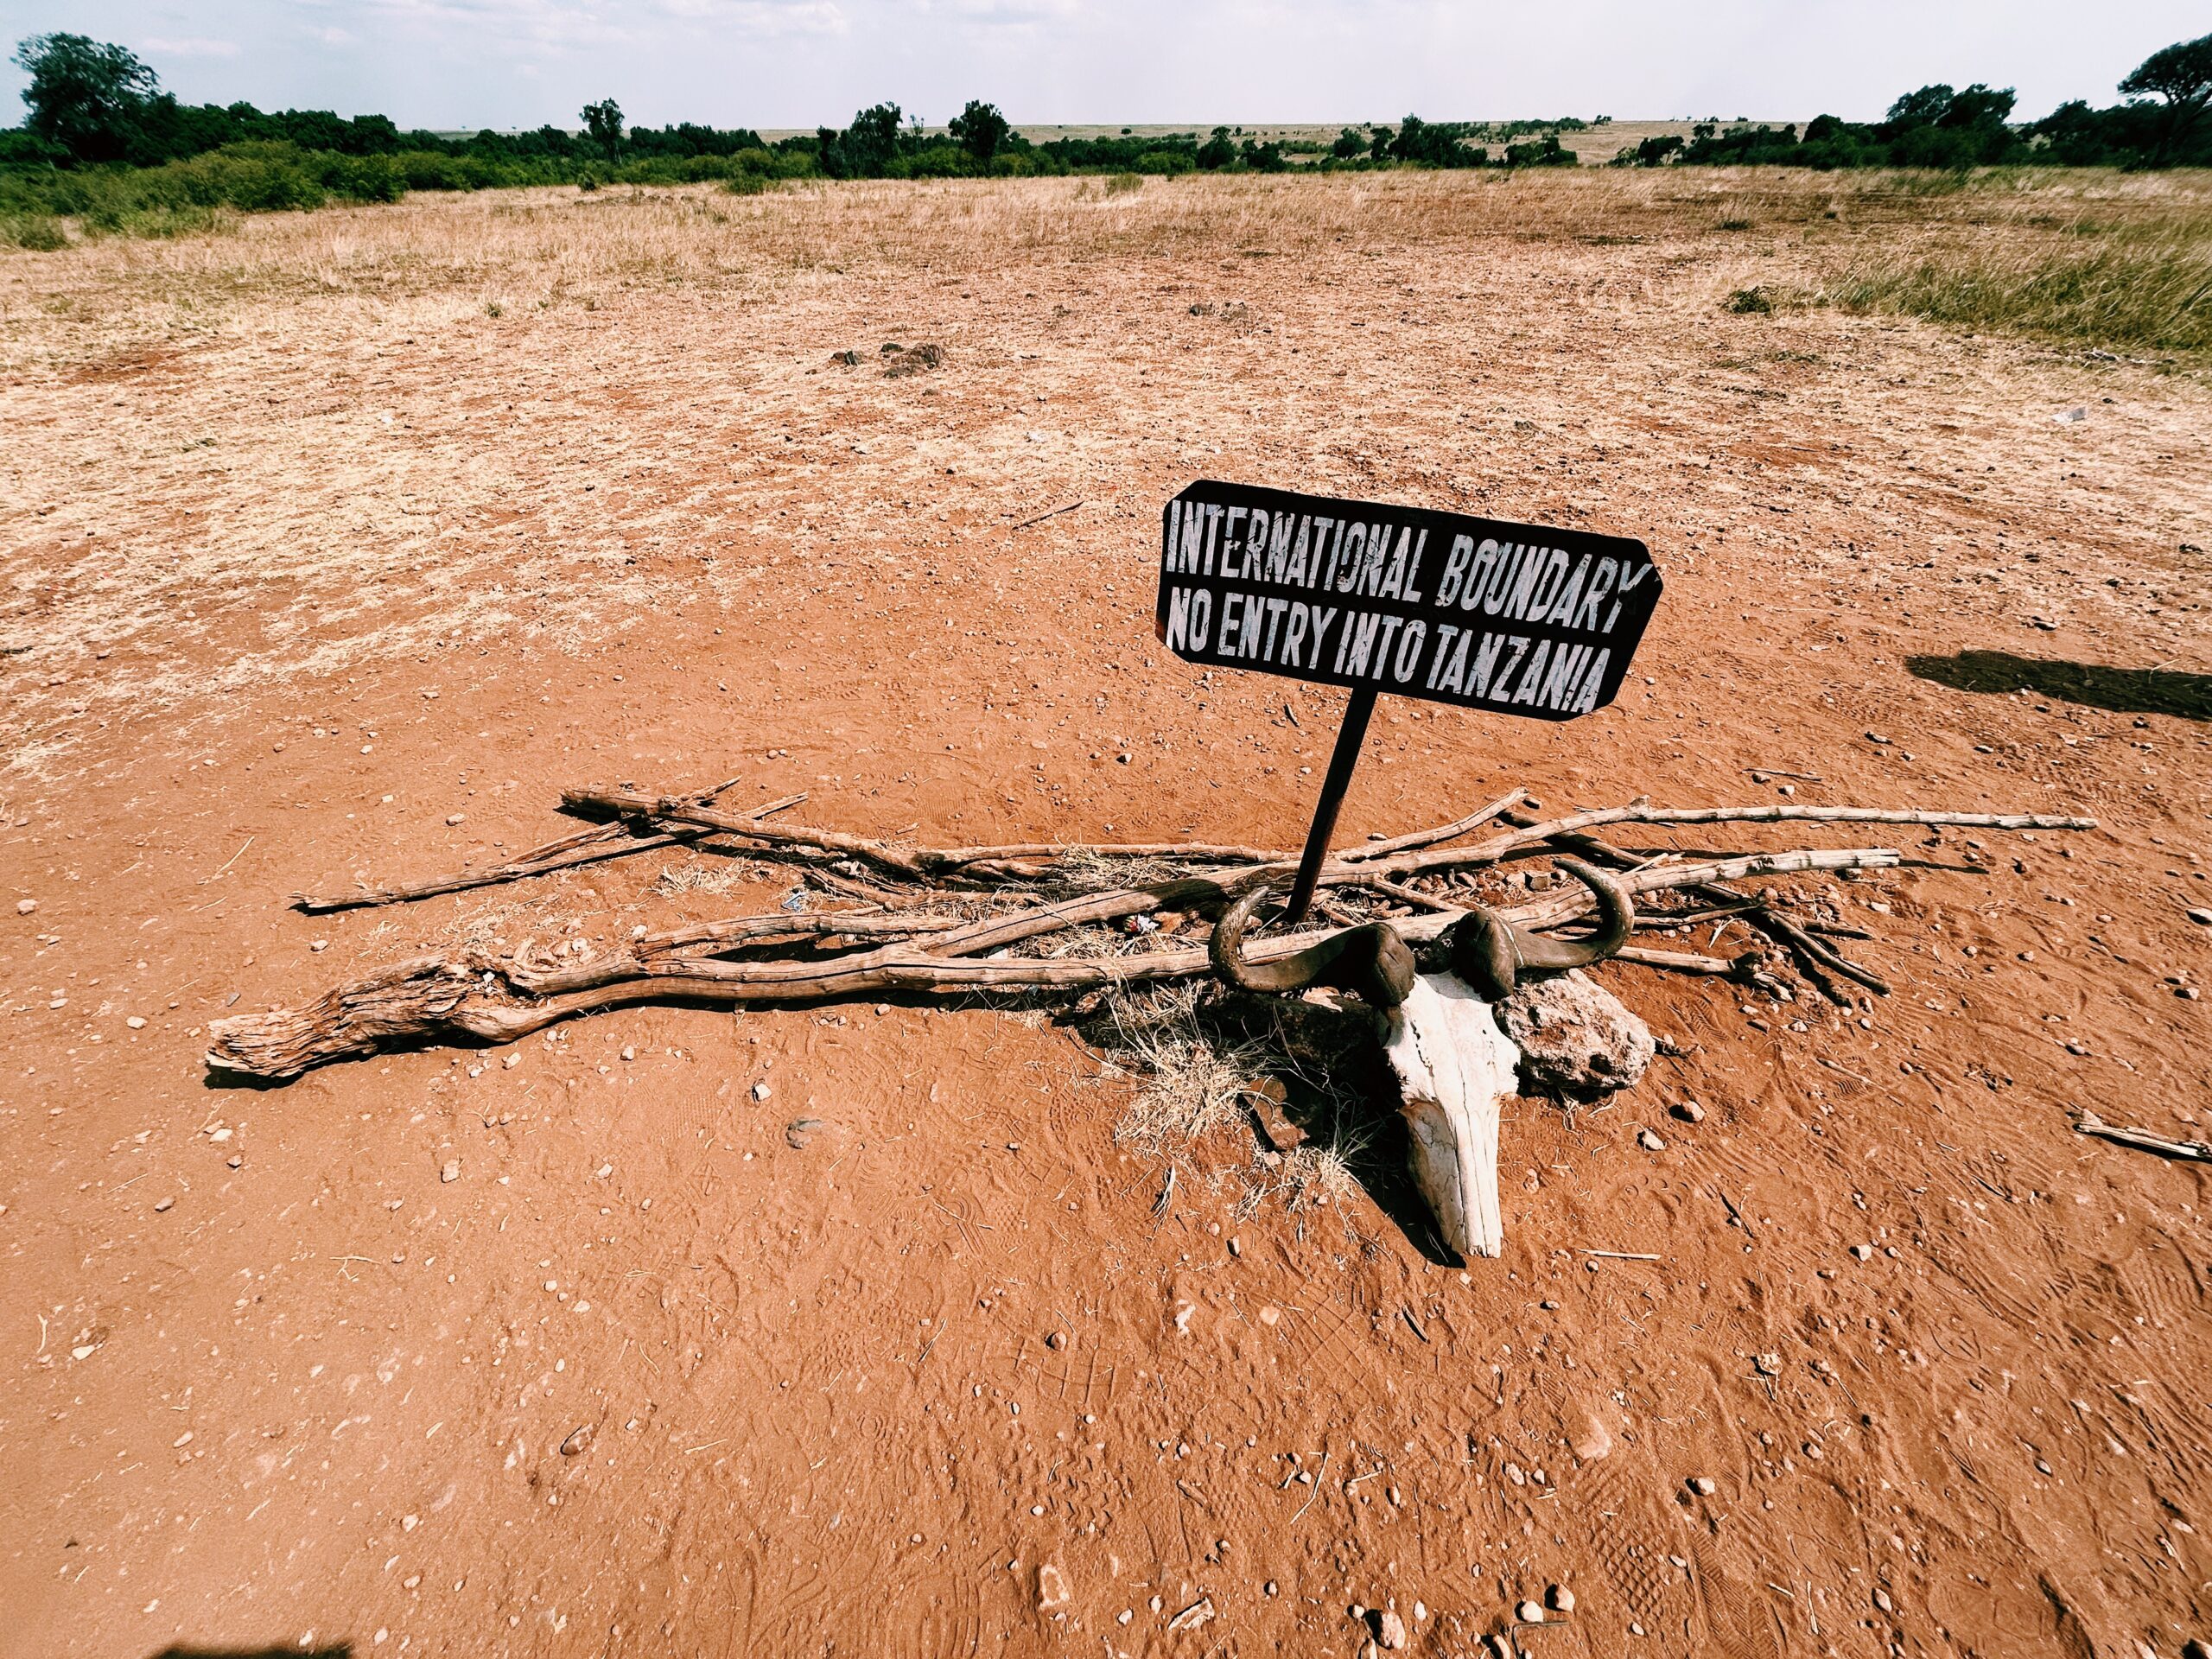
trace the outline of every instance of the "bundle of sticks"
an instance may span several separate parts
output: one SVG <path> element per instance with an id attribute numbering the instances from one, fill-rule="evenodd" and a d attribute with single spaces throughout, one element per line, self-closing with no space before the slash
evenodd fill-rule
<path id="1" fill-rule="evenodd" d="M 646 1001 L 810 1004 L 891 996 L 962 1001 L 981 998 L 1071 999 L 1119 986 L 1206 976 L 1211 969 L 1204 933 L 1183 939 L 1157 924 L 1211 917 L 1255 887 L 1284 880 L 1297 861 L 1285 850 L 1194 842 L 1085 845 L 1040 843 L 931 848 L 780 821 L 802 796 L 741 811 L 715 804 L 727 785 L 681 796 L 604 788 L 565 791 L 564 809 L 603 821 L 490 870 L 294 902 L 310 912 L 394 903 L 538 875 L 590 861 L 685 843 L 796 864 L 827 904 L 698 923 L 622 941 L 584 961 L 542 954 L 530 940 L 505 953 L 474 947 L 418 957 L 331 990 L 311 1003 L 214 1021 L 207 1065 L 215 1071 L 278 1078 L 395 1043 L 442 1039 L 499 1043 L 593 1010 Z M 1863 932 L 1783 916 L 1769 900 L 1727 884 L 1793 874 L 1882 869 L 1908 861 L 1898 850 L 1879 847 L 1710 855 L 1623 849 L 1597 833 L 1614 827 L 1796 823 L 1904 825 L 1998 830 L 2094 830 L 2090 817 L 1789 805 L 1661 808 L 1643 801 L 1540 819 L 1517 789 L 1452 822 L 1334 850 L 1320 874 L 1322 927 L 1249 940 L 1245 957 L 1261 963 L 1294 954 L 1338 928 L 1386 916 L 1410 944 L 1434 939 L 1478 901 L 1516 928 L 1551 930 L 1570 925 L 1592 908 L 1588 890 L 1527 876 L 1500 895 L 1501 877 L 1551 853 L 1567 853 L 1616 870 L 1646 929 L 1740 919 L 1766 943 L 1731 957 L 1630 945 L 1615 959 L 1679 971 L 1733 976 L 1774 990 L 1790 965 L 1837 1001 L 1889 988 L 1829 941 Z M 1070 950 L 1069 934 L 1107 931 L 1094 950 Z"/>

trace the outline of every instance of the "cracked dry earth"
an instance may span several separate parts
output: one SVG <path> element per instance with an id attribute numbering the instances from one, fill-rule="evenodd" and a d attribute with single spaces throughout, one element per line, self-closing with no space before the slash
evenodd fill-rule
<path id="1" fill-rule="evenodd" d="M 0 1654 L 137 1656 L 183 1648 L 440 1654 L 1355 1654 L 1387 1608 L 1414 1653 L 1468 1653 L 1555 1583 L 1574 1608 L 1519 1637 L 1529 1654 L 2173 1656 L 2212 1626 L 2212 1338 L 2203 1171 L 2073 1135 L 2070 1113 L 2206 1139 L 2207 825 L 2212 402 L 2202 377 L 1823 310 L 1731 315 L 1727 295 L 1921 235 L 1931 207 L 1836 181 L 1433 177 L 855 187 L 741 200 L 704 192 L 498 194 L 247 221 L 232 235 L 0 259 L 0 668 L 9 710 L 0 828 Z M 1203 1145 L 1172 1193 L 1111 1133 L 1131 1090 L 1063 1031 L 981 1008 L 626 1009 L 499 1050 L 397 1052 L 263 1090 L 210 1086 L 199 1063 L 207 1024 L 466 937 L 516 944 L 773 907 L 790 869 L 679 849 L 394 909 L 302 917 L 290 893 L 429 874 L 550 839 L 563 783 L 807 794 L 808 822 L 938 842 L 1176 837 L 1295 843 L 1341 695 L 1179 665 L 1151 637 L 1156 512 L 1197 475 L 1415 502 L 1643 537 L 1669 587 L 1618 704 L 1563 728 L 1386 700 L 1344 813 L 1349 836 L 1440 821 L 1517 782 L 1546 804 L 1838 803 L 2094 813 L 2081 836 L 1878 832 L 1918 862 L 1859 881 L 1778 884 L 1878 936 L 1848 947 L 1897 988 L 1845 1008 L 1614 963 L 1599 973 L 1680 1050 L 1603 1112 L 1518 1102 L 1503 1128 L 1507 1255 L 1439 1266 L 1365 1195 L 1294 1209 L 1222 1179 L 1249 1148 Z M 1713 830 L 1643 845 L 1771 845 Z"/>

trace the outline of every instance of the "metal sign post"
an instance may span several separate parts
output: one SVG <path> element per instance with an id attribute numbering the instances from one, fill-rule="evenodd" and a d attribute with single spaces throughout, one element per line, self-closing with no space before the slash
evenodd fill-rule
<path id="1" fill-rule="evenodd" d="M 1585 531 L 1506 522 L 1389 504 L 1313 497 L 1268 487 L 1198 480 L 1164 508 L 1155 632 L 1184 660 L 1348 687 L 1351 692 L 1286 914 L 1295 924 L 1310 905 L 1378 694 L 1386 691 L 1522 717 L 1564 721 L 1612 702 L 1662 591 L 1662 578 L 1643 543 Z"/>
<path id="2" fill-rule="evenodd" d="M 1300 922 L 1312 901 L 1334 831 L 1339 809 L 1351 778 L 1377 698 L 1376 690 L 1363 688 L 1352 690 L 1346 706 L 1283 918 L 1287 926 Z"/>

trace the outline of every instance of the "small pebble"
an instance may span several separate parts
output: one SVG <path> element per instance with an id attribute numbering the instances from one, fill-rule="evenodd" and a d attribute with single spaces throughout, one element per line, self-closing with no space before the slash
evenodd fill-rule
<path id="1" fill-rule="evenodd" d="M 1705 1109 L 1694 1101 L 1685 1101 L 1676 1104 L 1672 1109 L 1675 1116 L 1682 1121 L 1694 1124 L 1703 1122 L 1706 1116 Z"/>
<path id="2" fill-rule="evenodd" d="M 448 816 L 445 822 L 448 826 L 458 826 L 465 822 L 466 815 L 456 811 Z"/>
<path id="3" fill-rule="evenodd" d="M 27 898 L 18 900 L 16 910 L 19 915 L 29 915 L 35 912 L 38 908 L 38 900 Z"/>
<path id="4" fill-rule="evenodd" d="M 1689 1484 L 1692 1491 L 1700 1496 L 1712 1496 L 1717 1490 L 1715 1482 L 1709 1478 L 1699 1477 L 1691 1478 Z"/>
<path id="5" fill-rule="evenodd" d="M 771 1097 L 772 1090 L 770 1085 L 765 1080 L 753 1084 L 751 1093 L 756 1101 L 765 1101 Z"/>
<path id="6" fill-rule="evenodd" d="M 1065 1346 L 1066 1338 L 1065 1333 L 1057 1330 L 1047 1333 L 1045 1339 L 1046 1344 L 1050 1349 L 1059 1350 Z"/>
<path id="7" fill-rule="evenodd" d="M 460 1179 L 461 1173 L 461 1166 L 458 1158 L 446 1160 L 441 1170 L 441 1182 L 450 1184 Z"/>
<path id="8" fill-rule="evenodd" d="M 1894 1607 L 1891 1599 L 1885 1590 L 1878 1588 L 1872 1592 L 1872 1601 L 1876 1607 L 1885 1614 L 1893 1613 Z"/>
<path id="9" fill-rule="evenodd" d="M 1647 1150 L 1656 1152 L 1666 1149 L 1663 1139 L 1649 1128 L 1640 1129 L 1637 1136 L 1638 1143 Z"/>
<path id="10" fill-rule="evenodd" d="M 1851 1253 L 1858 1261 L 1864 1262 L 1871 1259 L 1875 1250 L 1871 1243 L 1862 1243 L 1851 1246 Z"/>
<path id="11" fill-rule="evenodd" d="M 175 1201 L 173 1197 L 165 1197 L 156 1202 L 153 1207 L 157 1213 L 165 1212 L 172 1208 Z"/>
<path id="12" fill-rule="evenodd" d="M 1545 1622 L 1545 1612 L 1543 1607 L 1535 1600 L 1523 1600 L 1517 1605 L 1516 1616 L 1523 1624 L 1541 1624 Z"/>
<path id="13" fill-rule="evenodd" d="M 1563 1613 L 1572 1613 L 1575 1605 L 1575 1599 L 1572 1591 L 1561 1585 L 1554 1584 L 1548 1589 L 1547 1599 L 1551 1608 Z"/>
<path id="14" fill-rule="evenodd" d="M 143 1016 L 133 1015 L 127 1018 L 125 1023 L 128 1028 L 134 1030 L 144 1029 L 147 1021 Z"/>

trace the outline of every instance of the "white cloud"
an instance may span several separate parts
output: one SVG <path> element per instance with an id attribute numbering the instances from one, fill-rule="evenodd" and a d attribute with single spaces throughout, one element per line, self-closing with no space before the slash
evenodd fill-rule
<path id="1" fill-rule="evenodd" d="M 228 58 L 238 56 L 241 48 L 234 41 L 197 37 L 182 38 L 146 38 L 141 42 L 144 52 L 156 56 L 196 58 Z"/>
<path id="2" fill-rule="evenodd" d="M 658 0 L 658 9 L 668 16 L 687 21 L 712 21 L 743 35 L 767 38 L 797 35 L 843 35 L 848 32 L 848 22 L 835 0 Z"/>

